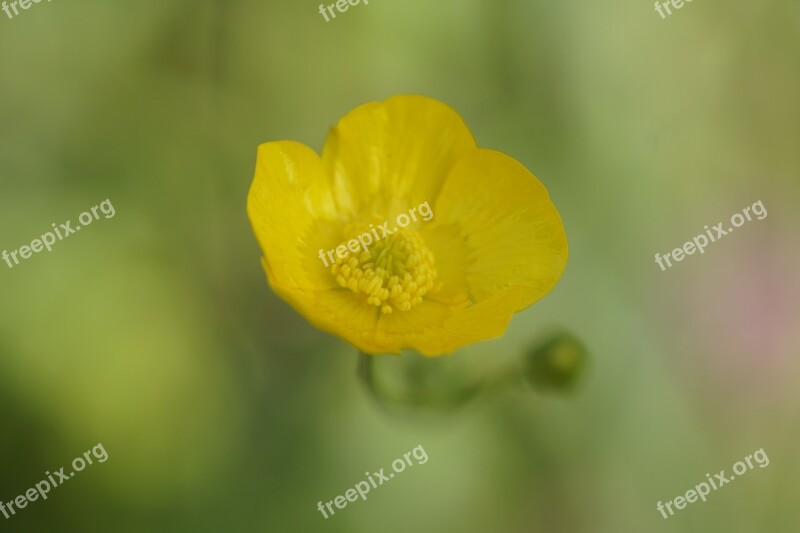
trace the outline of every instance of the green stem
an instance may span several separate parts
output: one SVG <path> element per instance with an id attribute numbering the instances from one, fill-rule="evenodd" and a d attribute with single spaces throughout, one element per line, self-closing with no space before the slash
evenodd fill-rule
<path id="1" fill-rule="evenodd" d="M 520 381 L 521 369 L 515 365 L 489 378 L 484 378 L 475 383 L 464 384 L 449 393 L 443 394 L 438 390 L 404 391 L 395 389 L 389 386 L 381 379 L 376 370 L 376 360 L 379 358 L 359 351 L 358 375 L 373 398 L 384 407 L 423 408 L 429 408 L 442 411 L 453 411 L 465 405 L 481 394 L 500 389 L 514 382 Z"/>

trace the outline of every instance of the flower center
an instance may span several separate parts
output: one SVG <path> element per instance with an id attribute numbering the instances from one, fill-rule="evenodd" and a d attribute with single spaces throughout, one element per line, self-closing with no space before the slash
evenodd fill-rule
<path id="1" fill-rule="evenodd" d="M 394 308 L 405 312 L 421 302 L 424 296 L 439 289 L 440 284 L 436 284 L 437 273 L 433 254 L 426 246 L 421 236 L 415 231 L 400 229 L 386 236 L 370 245 L 366 250 L 360 249 L 341 258 L 337 257 L 330 270 L 340 285 L 358 294 L 365 294 L 367 303 L 380 308 L 382 313 L 387 314 L 392 313 Z"/>

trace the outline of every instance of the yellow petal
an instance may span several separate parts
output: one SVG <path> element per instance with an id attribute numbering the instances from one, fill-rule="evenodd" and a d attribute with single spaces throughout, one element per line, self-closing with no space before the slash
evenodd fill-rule
<path id="1" fill-rule="evenodd" d="M 376 354 L 375 328 L 380 312 L 379 308 L 365 303 L 363 298 L 346 289 L 326 289 L 286 287 L 275 283 L 272 277 L 268 276 L 272 288 L 281 297 L 319 329 L 337 335 L 363 350 Z"/>
<path id="2" fill-rule="evenodd" d="M 344 117 L 331 131 L 323 151 L 323 161 L 334 181 L 337 198 L 343 205 L 348 197 L 351 203 L 345 206 L 351 214 L 369 211 L 382 214 L 388 218 L 426 201 L 432 202 L 438 195 L 443 182 L 457 160 L 476 148 L 474 139 L 459 115 L 445 104 L 423 96 L 394 96 L 381 103 L 368 103 L 357 108 Z"/>
<path id="3" fill-rule="evenodd" d="M 455 307 L 430 300 L 425 301 L 408 312 L 379 316 L 374 345 L 366 349 L 360 348 L 369 353 L 397 353 L 402 349 L 412 349 L 426 356 L 437 356 L 449 354 L 461 347 L 476 342 L 499 337 L 503 334 L 513 314 L 509 309 L 507 294 L 496 294 L 476 304 L 465 307 Z"/>
<path id="4" fill-rule="evenodd" d="M 395 312 L 383 315 L 377 307 L 364 304 L 363 300 L 347 290 L 305 290 L 284 287 L 271 283 L 273 290 L 318 328 L 340 337 L 364 352 L 372 354 L 397 354 L 403 349 L 413 349 L 424 355 L 436 356 L 450 353 L 460 347 L 470 343 L 500 336 L 504 331 L 512 313 L 502 312 L 508 307 L 500 295 L 465 309 L 457 309 L 434 301 L 425 301 L 407 312 Z"/>
<path id="5" fill-rule="evenodd" d="M 299 143 L 284 141 L 259 145 L 255 176 L 248 195 L 248 216 L 265 258 L 265 266 L 271 282 L 290 287 L 317 288 L 336 287 L 335 281 L 318 256 L 319 248 L 326 250 L 340 243 L 340 222 L 337 217 L 340 210 L 334 199 L 330 180 L 318 155 L 309 148 Z"/>
<path id="6" fill-rule="evenodd" d="M 508 313 L 521 310 L 547 294 L 556 284 L 566 266 L 568 247 L 562 221 L 545 188 L 529 171 L 511 157 L 496 151 L 479 149 L 461 159 L 448 177 L 437 200 L 432 224 L 422 227 L 422 233 L 435 257 L 442 281 L 466 290 L 469 300 L 476 303 L 502 293 Z M 443 245 L 436 235 L 443 232 L 459 235 L 464 249 L 457 257 Z"/>

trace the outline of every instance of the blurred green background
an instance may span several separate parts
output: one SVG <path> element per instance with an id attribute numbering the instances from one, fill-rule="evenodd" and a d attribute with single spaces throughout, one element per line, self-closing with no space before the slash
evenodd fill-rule
<path id="1" fill-rule="evenodd" d="M 118 213 L 10 270 L 0 262 L 0 501 L 10 500 L 100 441 L 110 456 L 0 525 L 2 531 L 161 532 L 662 532 L 793 532 L 798 530 L 799 349 L 800 183 L 800 4 L 783 0 L 740 2 L 698 0 L 662 21 L 650 1 L 454 0 L 370 0 L 325 24 L 314 0 L 188 0 L 124 2 L 59 1 L 35 4 L 12 20 L 0 12 L 0 249 L 13 250 L 108 197 Z M 502 150 L 524 163 L 547 187 L 565 222 L 572 252 L 565 276 L 549 297 L 514 318 L 505 336 L 425 364 L 439 374 L 487 375 L 514 363 L 553 328 L 565 328 L 582 340 L 590 353 L 590 372 L 571 395 L 542 394 L 519 384 L 488 393 L 451 414 L 420 408 L 400 415 L 381 409 L 358 379 L 355 349 L 311 326 L 269 290 L 244 208 L 259 142 L 294 139 L 320 150 L 329 127 L 355 106 L 400 93 L 420 93 L 445 101 L 461 113 L 481 146 Z M 315 508 L 421 443 L 430 458 L 326 521 Z M 760 199 L 770 213 L 663 273 L 652 259 L 666 252 Z M 770 462 L 665 521 L 655 508 L 763 446 Z M 384 371 L 414 360 L 407 355 L 375 361 Z"/>

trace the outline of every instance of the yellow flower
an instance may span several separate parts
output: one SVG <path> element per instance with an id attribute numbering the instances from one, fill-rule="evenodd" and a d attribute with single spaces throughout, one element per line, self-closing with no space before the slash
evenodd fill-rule
<path id="1" fill-rule="evenodd" d="M 330 132 L 321 157 L 305 145 L 291 141 L 269 142 L 259 146 L 254 180 L 248 195 L 248 215 L 264 255 L 262 260 L 269 284 L 277 293 L 317 327 L 337 335 L 368 353 L 396 353 L 409 348 L 429 356 L 447 354 L 469 343 L 502 335 L 512 315 L 543 297 L 555 286 L 565 267 L 569 250 L 560 216 L 543 185 L 517 161 L 495 150 L 479 149 L 459 114 L 441 102 L 421 96 L 395 96 L 381 103 L 367 103 L 350 112 Z M 433 217 L 418 216 L 402 229 L 398 217 L 422 210 L 427 204 Z M 368 233 L 375 238 L 366 248 L 352 243 Z"/>

